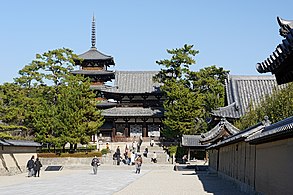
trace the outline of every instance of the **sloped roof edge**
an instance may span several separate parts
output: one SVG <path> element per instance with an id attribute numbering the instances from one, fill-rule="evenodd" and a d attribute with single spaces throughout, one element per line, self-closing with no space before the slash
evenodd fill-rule
<path id="1" fill-rule="evenodd" d="M 239 129 L 234 126 L 224 118 L 222 118 L 220 122 L 213 128 L 209 131 L 203 134 L 201 134 L 201 137 L 200 142 L 205 142 L 212 139 L 216 137 L 220 134 L 224 127 L 226 127 L 226 129 L 231 135 L 235 134 L 239 132 Z"/>

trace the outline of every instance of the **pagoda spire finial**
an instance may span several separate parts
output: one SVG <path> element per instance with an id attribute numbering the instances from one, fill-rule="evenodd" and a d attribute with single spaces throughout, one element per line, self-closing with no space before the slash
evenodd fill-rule
<path id="1" fill-rule="evenodd" d="M 92 48 L 96 48 L 95 44 L 96 46 L 96 36 L 95 32 L 96 34 L 95 27 L 95 18 L 93 13 L 92 26 L 92 31 L 91 40 Z"/>

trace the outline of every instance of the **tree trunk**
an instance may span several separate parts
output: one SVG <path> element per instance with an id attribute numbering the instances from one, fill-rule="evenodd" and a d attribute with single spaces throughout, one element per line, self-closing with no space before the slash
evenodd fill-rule
<path id="1" fill-rule="evenodd" d="M 69 153 L 73 153 L 73 145 L 74 144 L 70 143 L 70 148 Z"/>
<path id="2" fill-rule="evenodd" d="M 77 150 L 77 144 L 74 144 L 74 152 L 78 151 Z"/>

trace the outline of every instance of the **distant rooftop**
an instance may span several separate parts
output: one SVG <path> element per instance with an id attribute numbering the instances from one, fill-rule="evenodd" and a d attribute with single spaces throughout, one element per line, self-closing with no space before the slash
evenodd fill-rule
<path id="1" fill-rule="evenodd" d="M 12 140 L 0 139 L 0 145 L 7 146 L 20 146 L 35 147 L 41 147 L 42 145 L 40 143 L 32 141 L 24 140 Z"/>
<path id="2" fill-rule="evenodd" d="M 209 145 L 203 145 L 200 143 L 201 135 L 182 135 L 182 146 L 193 147 L 206 147 Z"/>
<path id="3" fill-rule="evenodd" d="M 285 85 L 278 86 L 275 77 L 271 75 L 251 76 L 243 76 L 229 75 L 229 76 L 226 82 L 226 86 L 227 106 L 216 109 L 212 111 L 212 115 L 218 117 L 223 117 L 235 119 L 239 118 L 245 114 L 248 110 L 250 105 L 254 108 L 257 104 L 258 105 L 265 96 L 272 94 L 274 89 L 280 89 L 285 87 Z"/>
<path id="4" fill-rule="evenodd" d="M 140 117 L 145 116 L 149 117 L 151 116 L 162 117 L 163 115 L 163 110 L 158 108 L 152 108 L 134 107 L 113 107 L 115 108 L 110 108 L 102 111 L 102 115 L 104 116 L 111 117 L 123 116 L 124 117 L 130 116 L 133 117 L 137 116 Z"/>
<path id="5" fill-rule="evenodd" d="M 201 137 L 199 141 L 203 144 L 214 143 L 216 143 L 223 140 L 226 137 L 228 137 L 235 134 L 239 132 L 239 129 L 234 126 L 224 118 L 222 118 L 220 122 L 213 128 L 209 131 L 205 133 L 201 134 Z"/>
<path id="6" fill-rule="evenodd" d="M 160 93 L 160 89 L 161 84 L 154 82 L 153 77 L 155 75 L 159 72 L 157 71 L 116 71 L 115 74 L 115 80 L 114 87 L 105 90 L 105 92 L 118 93 Z"/>

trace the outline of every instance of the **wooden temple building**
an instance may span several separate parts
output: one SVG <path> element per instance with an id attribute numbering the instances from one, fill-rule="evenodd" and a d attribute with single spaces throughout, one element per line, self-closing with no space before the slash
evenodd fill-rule
<path id="1" fill-rule="evenodd" d="M 156 138 L 160 137 L 160 130 L 162 126 L 163 111 L 162 106 L 162 96 L 159 83 L 154 82 L 153 78 L 159 71 L 117 71 L 109 70 L 109 67 L 115 65 L 114 58 L 97 50 L 96 46 L 95 25 L 95 20 L 93 16 L 92 27 L 91 46 L 90 50 L 78 56 L 82 61 L 76 61 L 76 64 L 80 66 L 80 70 L 76 70 L 71 73 L 76 74 L 80 74 L 90 78 L 91 84 L 91 89 L 95 91 L 97 95 L 96 97 L 99 102 L 97 108 L 101 109 L 105 120 L 105 122 L 99 130 L 99 139 L 103 139 L 107 141 L 127 141 L 139 136 Z M 112 85 L 108 83 L 112 81 Z"/>
<path id="2" fill-rule="evenodd" d="M 202 135 L 182 135 L 181 141 L 181 145 L 187 152 L 187 159 L 192 161 L 193 160 L 204 160 L 206 157 L 207 159 L 206 148 L 211 144 L 203 144 L 200 142 L 201 136 Z"/>
<path id="3" fill-rule="evenodd" d="M 249 194 L 265 194 L 269 195 L 278 194 L 292 194 L 293 188 L 292 184 L 293 176 L 292 162 L 293 160 L 292 154 L 293 150 L 293 116 L 292 116 L 271 125 L 267 117 L 263 121 L 224 139 L 220 142 L 213 144 L 207 148 L 209 153 L 209 171 L 216 171 L 218 175 L 231 181 L 241 189 Z M 280 34 L 286 38 L 277 46 L 275 51 L 266 59 L 262 62 L 257 64 L 256 68 L 261 73 L 271 72 L 276 78 L 277 84 L 285 84 L 293 81 L 293 32 L 293 21 L 285 20 L 277 18 L 280 28 Z M 239 97 L 234 98 L 234 102 L 230 101 L 227 107 L 218 109 L 213 113 L 217 116 L 224 116 L 232 119 L 242 115 L 241 106 Z M 257 93 L 257 86 L 255 83 L 253 91 Z M 250 96 L 255 96 L 254 92 L 250 90 Z M 233 89 L 241 92 L 242 87 Z M 285 87 L 287 85 L 281 85 L 277 88 Z"/>
<path id="4" fill-rule="evenodd" d="M 254 76 L 248 75 L 244 76 L 234 75 L 228 75 L 225 86 L 226 92 L 226 106 L 213 110 L 211 114 L 212 114 L 213 118 L 217 120 L 221 120 L 221 118 L 225 118 L 229 121 L 232 121 L 238 119 L 244 115 L 251 108 L 253 108 L 260 103 L 263 98 L 267 95 L 272 94 L 274 90 L 278 90 L 284 88 L 284 85 L 278 85 L 274 76 L 268 75 Z"/>
<path id="5" fill-rule="evenodd" d="M 261 101 L 266 95 L 272 94 L 274 90 L 284 89 L 285 85 L 278 85 L 274 76 L 269 75 L 257 76 L 252 76 L 248 75 L 244 76 L 236 75 L 228 75 L 225 85 L 226 95 L 226 106 L 215 109 L 211 113 L 213 120 L 216 125 L 209 131 L 201 135 L 200 143 L 205 144 L 215 144 L 222 141 L 228 137 L 234 135 L 240 131 L 231 123 L 241 117 L 247 112 L 251 109 L 255 108 Z"/>

